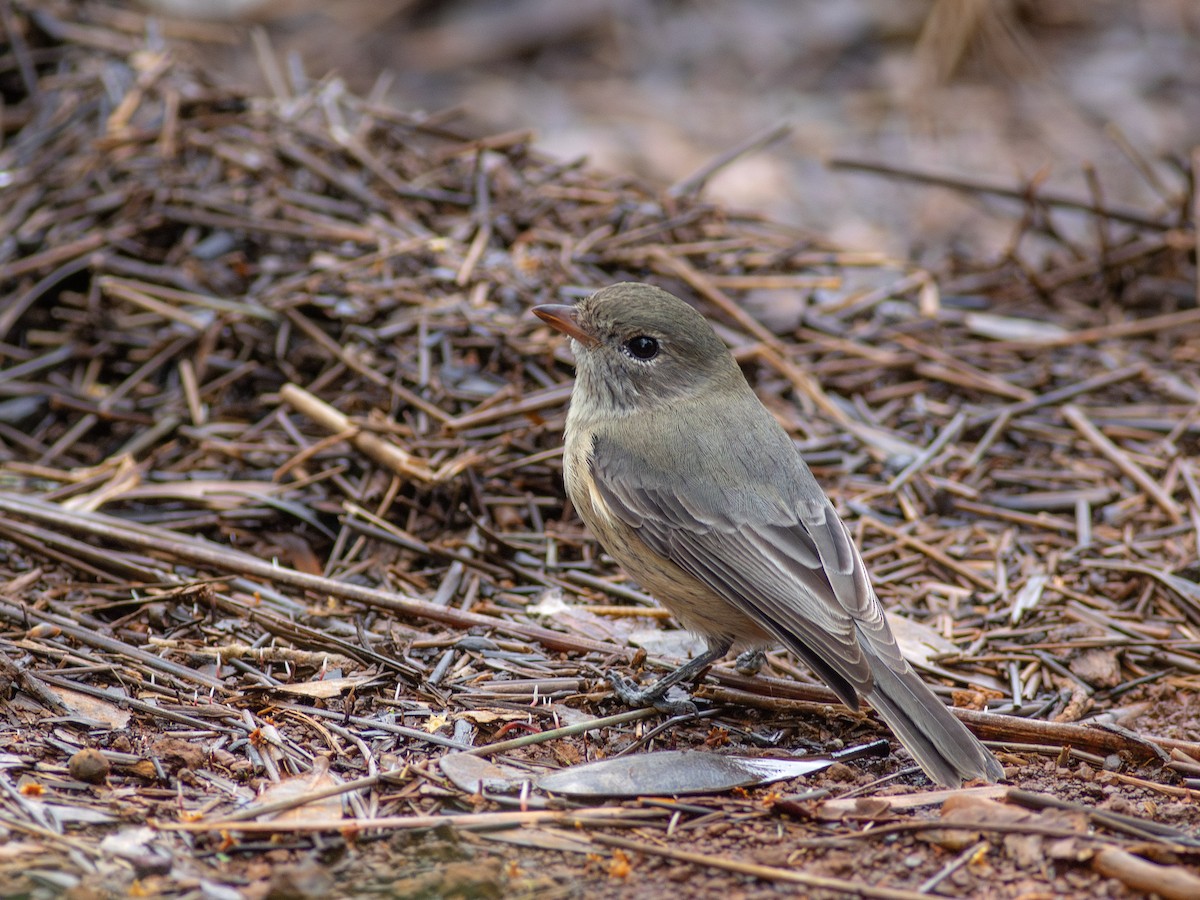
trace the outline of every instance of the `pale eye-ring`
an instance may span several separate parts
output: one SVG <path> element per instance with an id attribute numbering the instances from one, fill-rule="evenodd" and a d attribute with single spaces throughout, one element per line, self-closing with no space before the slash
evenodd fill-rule
<path id="1" fill-rule="evenodd" d="M 660 348 L 659 340 L 645 335 L 640 335 L 629 339 L 624 344 L 624 348 L 636 359 L 643 361 L 649 361 L 658 355 Z"/>

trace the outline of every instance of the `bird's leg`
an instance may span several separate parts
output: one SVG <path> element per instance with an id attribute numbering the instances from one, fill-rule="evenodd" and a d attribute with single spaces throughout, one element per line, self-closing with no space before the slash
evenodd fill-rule
<path id="1" fill-rule="evenodd" d="M 740 674 L 747 676 L 753 676 L 758 674 L 765 664 L 766 658 L 764 651 L 760 649 L 751 649 L 741 652 L 735 659 L 735 670 Z"/>
<path id="2" fill-rule="evenodd" d="M 705 652 L 663 676 L 646 688 L 640 688 L 636 683 L 614 671 L 608 673 L 608 680 L 618 698 L 627 705 L 636 708 L 650 706 L 671 715 L 679 715 L 696 712 L 695 704 L 689 699 L 681 700 L 667 700 L 665 696 L 668 690 L 678 684 L 692 682 L 704 669 L 727 654 L 732 644 L 731 638 L 710 638 Z"/>

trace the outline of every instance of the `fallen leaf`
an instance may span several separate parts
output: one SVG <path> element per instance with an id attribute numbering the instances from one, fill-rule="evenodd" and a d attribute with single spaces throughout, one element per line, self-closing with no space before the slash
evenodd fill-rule
<path id="1" fill-rule="evenodd" d="M 496 722 L 527 721 L 531 715 L 527 712 L 499 709 L 479 708 L 455 713 L 455 720 L 464 719 L 478 725 L 488 725 Z"/>
<path id="2" fill-rule="evenodd" d="M 889 811 L 905 811 L 945 803 L 952 797 L 961 797 L 994 799 L 1003 797 L 1009 789 L 1004 785 L 988 785 L 980 787 L 948 789 L 938 789 L 894 796 L 871 798 L 886 805 Z M 819 804 L 840 817 L 851 817 L 860 798 L 826 800 Z"/>
<path id="3" fill-rule="evenodd" d="M 148 755 L 158 758 L 170 772 L 176 772 L 181 769 L 188 769 L 195 770 L 203 767 L 208 762 L 208 754 L 206 749 L 190 741 L 167 737 L 156 741 L 150 746 Z"/>
<path id="4" fill-rule="evenodd" d="M 849 819 L 871 821 L 892 818 L 893 808 L 885 798 L 860 797 L 843 800 L 836 800 L 819 803 L 815 808 L 814 817 L 822 821 L 841 821 Z"/>
<path id="5" fill-rule="evenodd" d="M 462 752 L 450 752 L 441 757 L 438 762 L 443 774 L 460 789 L 470 794 L 485 792 L 507 794 L 519 792 L 533 777 L 530 772 L 502 763 L 495 763 L 474 754 Z"/>
<path id="6" fill-rule="evenodd" d="M 535 785 L 545 791 L 580 797 L 627 797 L 717 793 L 740 787 L 755 786 L 809 774 L 829 767 L 834 761 L 827 759 L 784 759 L 735 757 L 700 751 L 682 750 L 644 753 L 578 765 L 536 778 Z"/>
<path id="7" fill-rule="evenodd" d="M 254 805 L 262 805 L 292 800 L 297 801 L 297 805 L 279 812 L 272 817 L 273 821 L 290 822 L 294 824 L 331 821 L 341 821 L 344 817 L 342 796 L 336 795 L 305 801 L 304 797 L 343 783 L 343 779 L 330 771 L 328 757 L 319 756 L 314 760 L 313 769 L 302 775 L 284 779 L 272 784 L 259 795 Z"/>
<path id="8" fill-rule="evenodd" d="M 99 723 L 113 730 L 125 729 L 131 720 L 132 714 L 113 703 L 103 699 L 69 689 L 47 684 L 46 689 L 55 695 L 73 715 Z"/>
<path id="9" fill-rule="evenodd" d="M 1067 664 L 1069 670 L 1083 681 L 1096 688 L 1110 688 L 1122 683 L 1123 679 L 1116 651 L 1111 649 L 1098 647 L 1082 651 L 1069 660 Z"/>
<path id="10" fill-rule="evenodd" d="M 330 699 L 341 696 L 348 690 L 385 681 L 383 677 L 372 675 L 333 678 L 270 686 L 269 691 L 317 699 Z"/>
<path id="11" fill-rule="evenodd" d="M 948 823 L 967 822 L 971 823 L 992 822 L 1003 824 L 1028 821 L 1034 816 L 1032 812 L 999 802 L 989 797 L 970 794 L 954 794 L 946 799 L 941 810 L 941 819 Z M 953 852 L 958 852 L 978 842 L 981 836 L 980 830 L 955 829 L 929 831 L 924 835 L 925 839 Z"/>

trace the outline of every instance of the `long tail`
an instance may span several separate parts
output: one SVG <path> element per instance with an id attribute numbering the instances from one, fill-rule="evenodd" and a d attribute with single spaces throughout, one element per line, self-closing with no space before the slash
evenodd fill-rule
<path id="1" fill-rule="evenodd" d="M 1004 773 L 1000 763 L 940 701 L 907 663 L 901 662 L 901 668 L 876 657 L 872 666 L 873 686 L 865 697 L 929 777 L 943 786 L 958 787 L 966 780 L 977 779 L 993 782 L 1003 780 Z"/>

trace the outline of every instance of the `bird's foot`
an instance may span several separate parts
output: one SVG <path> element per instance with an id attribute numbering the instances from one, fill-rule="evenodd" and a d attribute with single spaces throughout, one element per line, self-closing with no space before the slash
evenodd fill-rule
<path id="1" fill-rule="evenodd" d="M 669 699 L 666 695 L 673 685 L 653 684 L 646 688 L 641 688 L 632 680 L 614 671 L 608 673 L 607 679 L 615 694 L 622 702 L 633 708 L 652 707 L 670 716 L 695 715 L 698 711 L 696 705 L 684 695 L 686 699 Z"/>
<path id="2" fill-rule="evenodd" d="M 741 652 L 735 659 L 734 666 L 737 672 L 745 676 L 753 676 L 758 674 L 765 664 L 766 660 L 765 653 L 759 649 L 752 649 Z"/>

